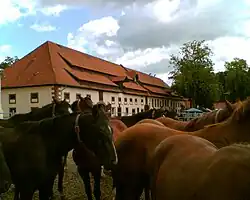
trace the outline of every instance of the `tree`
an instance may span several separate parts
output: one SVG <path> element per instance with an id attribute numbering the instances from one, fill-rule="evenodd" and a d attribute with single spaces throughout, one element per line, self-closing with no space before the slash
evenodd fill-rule
<path id="1" fill-rule="evenodd" d="M 17 61 L 19 60 L 17 56 L 13 57 L 14 58 L 7 56 L 1 64 L 0 62 L 0 68 L 3 69 L 4 69 L 11 66 L 12 65 Z"/>
<path id="2" fill-rule="evenodd" d="M 173 81 L 173 88 L 179 93 L 185 97 L 192 98 L 193 106 L 198 105 L 207 107 L 211 107 L 213 102 L 219 98 L 219 85 L 217 80 L 213 71 L 213 63 L 211 59 L 212 54 L 213 54 L 211 50 L 205 42 L 204 40 L 200 41 L 194 41 L 186 43 L 180 48 L 179 56 L 171 55 L 170 62 L 174 69 L 171 73 Z"/>
<path id="3" fill-rule="evenodd" d="M 238 98 L 242 100 L 246 98 L 246 97 L 250 95 L 250 90 L 248 86 L 249 82 L 250 84 L 250 79 L 249 75 L 250 71 L 249 72 L 249 67 L 246 60 L 238 58 L 234 58 L 233 60 L 229 62 L 225 62 L 225 71 L 224 76 L 225 74 L 225 92 L 228 92 L 228 96 L 229 100 L 234 101 L 236 101 Z"/>

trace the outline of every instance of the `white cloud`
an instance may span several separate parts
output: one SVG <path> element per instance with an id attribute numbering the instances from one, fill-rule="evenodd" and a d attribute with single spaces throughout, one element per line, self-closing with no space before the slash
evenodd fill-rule
<path id="1" fill-rule="evenodd" d="M 172 53 L 177 53 L 181 44 L 188 41 L 206 39 L 214 52 L 215 71 L 220 71 L 224 69 L 224 62 L 232 60 L 235 56 L 246 59 L 250 62 L 247 54 L 250 52 L 250 21 L 248 20 L 250 15 L 249 9 L 250 3 L 246 4 L 247 0 L 241 0 L 237 1 L 231 0 L 176 0 L 172 1 L 160 0 L 154 1 L 146 0 L 139 3 L 122 4 L 116 5 L 120 10 L 119 15 L 115 14 L 107 17 L 90 21 L 79 28 L 76 32 L 72 32 L 68 34 L 68 46 L 109 60 L 125 66 L 144 71 L 148 73 L 155 73 L 169 83 L 167 77 L 170 70 L 169 63 L 169 58 Z M 94 2 L 102 4 L 103 1 L 99 0 Z M 83 1 L 74 1 L 80 5 Z M 110 0 L 109 3 L 115 2 Z M 67 3 L 66 0 L 62 3 Z"/>
<path id="2" fill-rule="evenodd" d="M 32 25 L 31 24 L 30 28 L 38 32 L 49 32 L 57 30 L 57 29 L 56 27 L 51 25 L 47 23 L 39 24 L 36 23 Z"/>
<path id="3" fill-rule="evenodd" d="M 58 5 L 53 6 L 49 7 L 42 8 L 41 11 L 44 15 L 51 16 L 59 16 L 61 12 L 65 11 L 67 8 L 67 6 L 58 4 Z"/>
<path id="4" fill-rule="evenodd" d="M 39 0 L 3 0 L 1 1 L 0 10 L 0 25 L 3 25 L 9 23 L 14 22 L 23 17 L 31 15 L 35 15 L 37 12 L 41 12 L 45 15 L 49 16 L 50 15 L 55 16 L 59 16 L 60 13 L 67 9 L 67 6 L 60 4 L 55 5 L 51 6 L 45 6 L 45 7 L 40 5 Z"/>
<path id="5" fill-rule="evenodd" d="M 10 56 L 9 53 L 10 55 L 11 49 L 11 45 L 10 45 L 4 44 L 6 45 L 0 45 L 0 62 L 1 62 L 6 58 L 4 57 Z"/>

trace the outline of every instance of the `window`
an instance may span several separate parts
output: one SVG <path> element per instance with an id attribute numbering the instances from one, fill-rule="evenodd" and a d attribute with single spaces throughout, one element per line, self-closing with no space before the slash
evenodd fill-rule
<path id="1" fill-rule="evenodd" d="M 135 114 L 135 109 L 132 109 L 132 114 Z"/>
<path id="2" fill-rule="evenodd" d="M 141 109 L 141 113 L 142 112 L 145 110 Z"/>
<path id="3" fill-rule="evenodd" d="M 39 97 L 38 93 L 31 93 L 30 96 L 30 102 L 33 103 L 38 103 L 39 101 Z"/>
<path id="4" fill-rule="evenodd" d="M 64 94 L 64 99 L 68 102 L 70 102 L 70 93 L 66 92 Z"/>
<path id="5" fill-rule="evenodd" d="M 16 104 L 16 94 L 9 94 L 9 104 Z"/>
<path id="6" fill-rule="evenodd" d="M 152 99 L 152 107 L 154 107 L 154 99 Z"/>
<path id="7" fill-rule="evenodd" d="M 133 100 L 134 99 L 130 98 L 130 104 L 132 104 Z"/>
<path id="8" fill-rule="evenodd" d="M 16 112 L 16 108 L 9 108 L 9 115 L 10 117 L 14 115 Z"/>
<path id="9" fill-rule="evenodd" d="M 136 97 L 135 100 L 135 105 L 137 105 L 137 101 L 138 102 Z"/>
<path id="10" fill-rule="evenodd" d="M 77 93 L 76 96 L 76 100 L 79 100 L 81 96 L 82 95 Z"/>
<path id="11" fill-rule="evenodd" d="M 129 109 L 130 108 L 126 107 L 126 115 L 130 114 L 129 113 Z"/>
<path id="12" fill-rule="evenodd" d="M 118 100 L 118 102 L 121 102 L 121 97 L 119 97 Z"/>
<path id="13" fill-rule="evenodd" d="M 31 107 L 31 111 L 33 111 L 39 108 L 37 107 Z"/>
<path id="14" fill-rule="evenodd" d="M 114 102 L 115 102 L 115 97 L 111 97 L 111 101 Z"/>
<path id="15" fill-rule="evenodd" d="M 157 107 L 159 107 L 159 99 L 157 99 Z"/>
<path id="16" fill-rule="evenodd" d="M 137 107 L 137 113 L 141 112 L 140 111 L 139 107 L 138 109 Z"/>
<path id="17" fill-rule="evenodd" d="M 144 99 L 141 99 L 141 104 L 145 103 L 144 102 Z"/>
<path id="18" fill-rule="evenodd" d="M 124 98 L 124 103 L 127 104 L 127 98 Z"/>
<path id="19" fill-rule="evenodd" d="M 115 113 L 115 108 L 113 106 L 111 109 L 111 114 L 114 115 Z"/>
<path id="20" fill-rule="evenodd" d="M 99 101 L 103 101 L 103 91 L 99 91 Z"/>

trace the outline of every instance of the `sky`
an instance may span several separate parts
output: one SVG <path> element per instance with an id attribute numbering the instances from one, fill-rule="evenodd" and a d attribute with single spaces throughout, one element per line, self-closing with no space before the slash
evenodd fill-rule
<path id="1" fill-rule="evenodd" d="M 224 70 L 224 65 L 225 61 L 230 61 L 235 57 L 246 59 L 250 65 L 250 0 L 129 0 L 5 0 L 1 2 L 0 11 L 0 62 L 7 56 L 17 56 L 21 58 L 46 41 L 52 41 L 69 47 L 125 66 L 134 69 L 153 74 L 170 84 L 171 82 L 168 78 L 168 74 L 172 69 L 169 65 L 169 59 L 171 54 L 177 54 L 182 44 L 194 40 L 205 40 L 214 53 L 212 58 L 215 64 L 214 68 L 215 72 Z"/>

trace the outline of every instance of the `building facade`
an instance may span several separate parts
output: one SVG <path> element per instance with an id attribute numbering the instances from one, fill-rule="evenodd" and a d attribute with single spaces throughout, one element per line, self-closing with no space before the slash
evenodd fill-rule
<path id="1" fill-rule="evenodd" d="M 160 79 L 150 75 L 88 55 L 71 49 L 52 42 L 46 42 L 18 61 L 12 66 L 4 70 L 2 77 L 2 107 L 4 113 L 25 113 L 37 107 L 41 107 L 51 102 L 53 96 L 59 99 L 66 99 L 69 103 L 73 103 L 80 95 L 84 97 L 89 94 L 94 103 L 101 101 L 112 104 L 112 115 L 131 115 L 143 111 L 145 104 L 155 108 L 164 107 L 178 111 L 180 110 L 183 98 L 175 94 L 170 90 L 169 86 Z"/>

